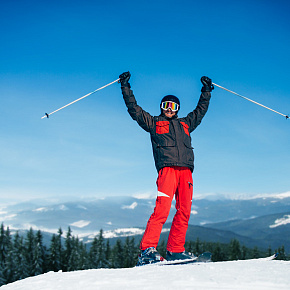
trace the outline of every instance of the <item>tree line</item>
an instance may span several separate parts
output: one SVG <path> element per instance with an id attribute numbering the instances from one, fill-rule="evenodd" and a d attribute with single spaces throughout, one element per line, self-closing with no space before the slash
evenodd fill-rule
<path id="1" fill-rule="evenodd" d="M 60 227 L 57 233 L 52 235 L 50 242 L 48 246 L 44 245 L 42 231 L 35 231 L 31 228 L 24 236 L 17 232 L 12 236 L 9 227 L 5 228 L 2 222 L 0 230 L 0 286 L 19 280 L 51 271 L 71 271 L 104 268 L 127 268 L 136 266 L 139 251 L 138 244 L 133 237 L 128 237 L 122 242 L 119 238 L 113 246 L 111 246 L 109 240 L 104 238 L 102 229 L 90 244 L 86 244 L 73 235 L 70 226 L 65 235 Z M 260 250 L 256 247 L 252 249 L 240 245 L 239 241 L 234 239 L 228 244 L 224 244 L 200 241 L 197 237 L 196 241 L 192 241 L 186 242 L 185 249 L 197 255 L 207 251 L 212 252 L 212 261 L 224 261 L 255 258 L 263 257 L 271 255 L 275 252 L 279 253 L 279 259 L 287 260 L 285 250 L 283 246 L 273 252 L 270 247 L 267 251 Z M 166 242 L 162 240 L 157 249 L 162 256 L 166 257 Z"/>

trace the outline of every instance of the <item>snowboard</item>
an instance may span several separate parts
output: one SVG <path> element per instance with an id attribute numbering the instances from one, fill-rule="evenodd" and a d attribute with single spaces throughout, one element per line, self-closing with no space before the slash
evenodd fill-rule
<path id="1" fill-rule="evenodd" d="M 212 262 L 211 257 L 212 257 L 212 253 L 208 252 L 205 252 L 201 254 L 193 259 L 180 260 L 168 261 L 166 260 L 158 262 L 148 264 L 138 265 L 141 266 L 158 265 L 158 266 L 177 265 L 181 265 L 199 263 L 203 263 Z M 263 258 L 251 259 L 249 260 L 263 260 L 268 261 L 273 260 L 278 257 L 278 253 L 275 253 L 274 255 Z"/>
<path id="2" fill-rule="evenodd" d="M 211 262 L 211 260 L 212 254 L 209 252 L 205 252 L 192 259 L 178 260 L 169 261 L 167 260 L 157 262 L 146 264 L 140 264 L 136 266 L 143 266 L 156 265 L 160 266 L 175 265 L 180 265 L 196 263 L 203 262 Z"/>
<path id="3" fill-rule="evenodd" d="M 278 255 L 280 254 L 276 253 L 274 255 L 263 258 L 251 259 L 252 260 L 263 260 L 268 261 L 273 260 L 278 257 Z"/>
<path id="4" fill-rule="evenodd" d="M 182 265 L 186 264 L 201 263 L 211 262 L 212 253 L 208 252 L 205 252 L 201 254 L 193 259 L 178 260 L 168 261 L 164 261 L 156 263 L 156 264 L 160 266 L 171 265 Z"/>

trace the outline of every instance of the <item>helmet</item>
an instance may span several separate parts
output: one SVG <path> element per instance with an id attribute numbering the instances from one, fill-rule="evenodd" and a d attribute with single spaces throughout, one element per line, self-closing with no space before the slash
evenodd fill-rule
<path id="1" fill-rule="evenodd" d="M 176 113 L 179 111 L 180 107 L 180 102 L 178 98 L 176 96 L 172 95 L 167 95 L 163 97 L 160 104 L 160 109 L 161 107 L 161 105 L 163 102 L 170 101 L 175 103 L 178 104 L 178 109 Z M 162 114 L 162 110 L 161 108 L 161 112 Z"/>

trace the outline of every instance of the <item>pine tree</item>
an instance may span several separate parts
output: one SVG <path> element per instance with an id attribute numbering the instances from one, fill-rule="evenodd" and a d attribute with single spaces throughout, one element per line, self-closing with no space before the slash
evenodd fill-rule
<path id="1" fill-rule="evenodd" d="M 110 269 L 111 267 L 111 260 L 110 262 L 111 254 L 111 249 L 109 239 L 107 239 L 105 254 L 106 260 L 108 261 L 108 265 Z"/>
<path id="2" fill-rule="evenodd" d="M 8 283 L 6 278 L 5 271 L 5 267 L 7 255 L 7 244 L 5 230 L 3 222 L 1 225 L 0 232 L 0 272 L 1 270 L 0 277 L 0 285 L 4 285 Z"/>
<path id="3" fill-rule="evenodd" d="M 113 248 L 112 255 L 112 259 L 111 266 L 114 268 L 122 268 L 123 266 L 123 249 L 122 244 L 120 240 L 119 238 Z"/>
<path id="4" fill-rule="evenodd" d="M 52 236 L 49 250 L 48 263 L 48 267 L 50 271 L 52 271 L 56 272 L 60 270 L 60 262 L 57 249 L 57 237 L 54 233 L 53 236 Z"/>
<path id="5" fill-rule="evenodd" d="M 241 253 L 240 244 L 238 240 L 237 239 L 233 239 L 232 241 L 231 239 L 230 246 L 230 260 L 237 260 L 241 259 Z"/>
<path id="6" fill-rule="evenodd" d="M 139 247 L 136 246 L 134 237 L 132 238 L 131 238 L 130 242 L 130 246 L 132 250 L 131 261 L 131 267 L 137 266 L 136 265 L 138 257 Z M 166 256 L 167 255 L 163 256 L 166 257 Z"/>
<path id="7" fill-rule="evenodd" d="M 65 270 L 67 271 L 71 271 L 88 269 L 89 267 L 89 262 L 88 262 L 86 246 L 80 241 L 78 237 L 71 236 L 71 233 L 69 229 L 67 236 L 67 238 L 65 242 L 66 247 L 65 251 L 66 255 L 66 266 Z"/>
<path id="8" fill-rule="evenodd" d="M 61 228 L 59 228 L 58 233 L 58 235 L 54 234 L 53 235 L 51 239 L 51 241 L 48 253 L 48 268 L 50 271 L 54 271 L 56 272 L 60 270 L 64 270 L 65 253 L 62 244 L 62 236 L 63 232 Z"/>
<path id="9" fill-rule="evenodd" d="M 282 246 L 278 248 L 278 252 L 277 250 L 278 255 L 277 259 L 280 260 L 288 260 L 286 259 L 285 248 L 283 244 Z"/>
<path id="10" fill-rule="evenodd" d="M 271 246 L 269 246 L 268 251 L 268 256 L 271 256 L 272 254 L 272 250 Z"/>
<path id="11" fill-rule="evenodd" d="M 14 237 L 14 247 L 13 245 L 14 251 L 14 261 L 17 266 L 15 270 L 15 281 L 23 279 L 29 276 L 29 274 L 27 270 L 28 269 L 26 257 L 26 251 L 24 245 L 23 237 L 19 235 L 18 231 L 17 231 Z"/>
<path id="12" fill-rule="evenodd" d="M 188 241 L 188 243 L 187 241 L 185 247 L 187 251 L 192 253 L 195 254 L 195 252 L 194 243 L 192 241 Z"/>
<path id="13" fill-rule="evenodd" d="M 62 243 L 62 236 L 63 232 L 61 228 L 59 228 L 58 231 L 58 235 L 56 241 L 56 252 L 58 260 L 59 265 L 59 269 L 63 269 L 64 261 L 64 253 Z"/>
<path id="14" fill-rule="evenodd" d="M 12 239 L 10 233 L 9 227 L 8 226 L 5 232 L 6 248 L 7 248 L 5 264 L 4 271 L 4 275 L 7 283 L 15 282 L 14 281 L 14 273 L 15 267 L 13 253 L 13 246 Z"/>
<path id="15" fill-rule="evenodd" d="M 71 267 L 69 263 L 69 262 L 71 259 L 72 252 L 73 248 L 72 239 L 72 232 L 70 227 L 68 227 L 68 231 L 66 235 L 65 243 L 64 258 L 63 270 L 65 271 L 69 271 Z"/>
<path id="16" fill-rule="evenodd" d="M 252 254 L 252 258 L 254 259 L 259 258 L 259 251 L 256 245 L 253 249 Z"/>
<path id="17" fill-rule="evenodd" d="M 70 246 L 70 255 L 68 256 L 68 260 L 67 271 L 73 271 L 78 270 L 78 263 L 80 258 L 78 248 L 79 244 L 79 240 L 73 236 L 72 235 Z"/>
<path id="18" fill-rule="evenodd" d="M 1 263 L 0 264 L 0 288 L 1 286 L 6 284 L 6 280 L 4 276 L 3 269 L 3 267 Z"/>
<path id="19" fill-rule="evenodd" d="M 222 250 L 220 243 L 217 243 L 217 244 L 213 251 L 212 255 L 212 259 L 214 262 L 219 261 L 224 261 L 225 259 L 225 255 Z"/>
<path id="20" fill-rule="evenodd" d="M 103 230 L 101 229 L 98 237 L 97 252 L 97 268 L 108 268 L 109 262 L 106 260 L 105 245 L 103 234 Z"/>
<path id="21" fill-rule="evenodd" d="M 201 244 L 199 238 L 196 239 L 195 247 L 195 251 L 196 255 L 202 254 L 201 253 L 201 248 L 200 250 Z"/>
<path id="22" fill-rule="evenodd" d="M 247 258 L 248 251 L 246 247 L 244 245 L 242 246 L 241 255 L 241 259 L 244 260 Z"/>
<path id="23" fill-rule="evenodd" d="M 91 247 L 89 253 L 89 267 L 92 269 L 97 269 L 97 263 L 98 247 L 98 240 L 96 236 L 95 236 L 91 245 Z"/>
<path id="24" fill-rule="evenodd" d="M 25 255 L 27 267 L 28 276 L 32 276 L 34 275 L 33 270 L 34 257 L 35 239 L 34 233 L 32 228 L 30 228 L 30 229 L 27 233 L 25 243 Z"/>
<path id="25" fill-rule="evenodd" d="M 135 242 L 134 238 L 130 239 L 128 236 L 125 241 L 124 247 L 123 250 L 124 261 L 123 266 L 125 268 L 127 268 L 135 266 L 137 261 L 136 260 L 136 251 Z"/>
<path id="26" fill-rule="evenodd" d="M 79 247 L 80 258 L 79 261 L 78 269 L 83 270 L 89 269 L 89 263 L 88 254 L 86 246 L 83 242 L 80 242 Z"/>
<path id="27" fill-rule="evenodd" d="M 5 229 L 3 222 L 0 229 L 0 267 L 1 271 L 0 278 L 2 284 L 6 284 L 14 281 L 14 271 L 13 252 L 13 248 L 12 239 L 10 233 L 9 227 L 7 227 L 6 231 Z"/>
<path id="28" fill-rule="evenodd" d="M 42 234 L 40 230 L 38 230 L 35 237 L 35 245 L 33 255 L 33 272 L 32 274 L 36 276 L 37 275 L 42 274 L 44 273 L 46 269 L 45 268 L 46 256 L 45 258 L 46 253 L 45 248 L 43 245 L 43 238 Z"/>
<path id="29" fill-rule="evenodd" d="M 5 261 L 5 256 L 6 252 L 5 245 L 5 232 L 4 225 L 2 222 L 0 229 L 0 264 L 2 265 Z"/>

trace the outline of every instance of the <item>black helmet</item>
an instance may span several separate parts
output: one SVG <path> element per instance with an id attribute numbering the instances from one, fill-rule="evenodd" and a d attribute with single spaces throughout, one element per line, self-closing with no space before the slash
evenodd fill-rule
<path id="1" fill-rule="evenodd" d="M 160 109 L 161 107 L 161 105 L 163 102 L 170 101 L 175 103 L 178 104 L 178 109 L 176 113 L 179 111 L 180 107 L 180 102 L 178 98 L 176 96 L 172 95 L 167 95 L 163 97 L 160 104 Z M 162 110 L 161 108 L 161 112 L 162 114 Z"/>

